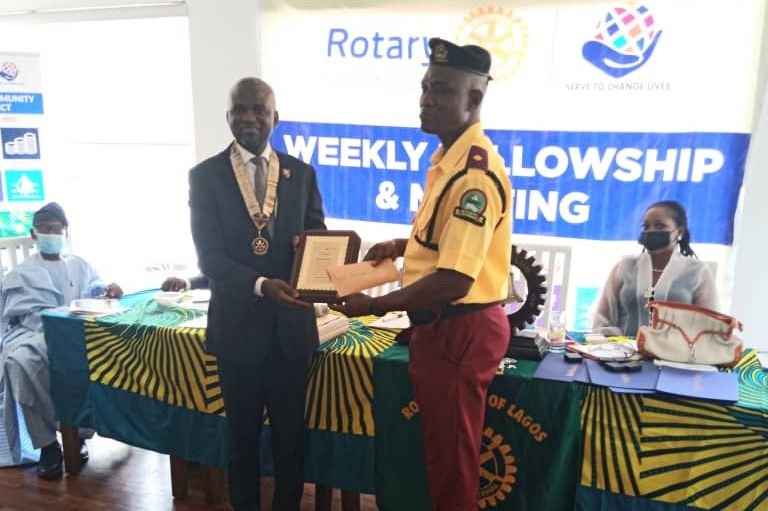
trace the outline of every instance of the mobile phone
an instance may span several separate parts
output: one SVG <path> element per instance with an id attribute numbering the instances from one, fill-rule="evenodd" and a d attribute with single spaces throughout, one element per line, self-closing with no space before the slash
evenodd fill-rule
<path id="1" fill-rule="evenodd" d="M 638 372 L 642 370 L 642 362 L 607 362 L 603 364 L 607 371 L 614 372 Z"/>
<path id="2" fill-rule="evenodd" d="M 580 354 L 572 352 L 565 352 L 563 356 L 566 363 L 580 363 L 584 360 Z"/>

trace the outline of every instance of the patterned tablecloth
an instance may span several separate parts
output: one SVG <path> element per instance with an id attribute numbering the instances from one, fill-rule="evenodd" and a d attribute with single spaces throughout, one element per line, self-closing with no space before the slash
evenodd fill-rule
<path id="1" fill-rule="evenodd" d="M 581 509 L 585 510 L 642 509 L 768 509 L 768 373 L 761 370 L 753 353 L 749 351 L 736 369 L 740 379 L 740 402 L 730 405 L 658 395 L 617 394 L 599 387 L 531 379 L 538 363 L 523 362 L 494 379 L 489 394 L 483 443 L 480 508 L 497 510 Z M 44 322 L 51 364 L 52 392 L 61 424 L 93 427 L 102 435 L 145 448 L 212 465 L 226 466 L 226 420 L 215 358 L 204 353 L 205 330 L 178 325 L 203 313 L 158 306 L 147 292 L 125 297 L 123 303 L 132 309 L 122 314 L 90 320 L 57 312 L 45 313 Z M 376 494 L 379 505 L 385 511 L 427 510 L 418 410 L 407 376 L 407 348 L 393 344 L 394 332 L 366 327 L 374 319 L 351 320 L 350 332 L 319 347 L 312 362 L 306 400 L 306 480 L 340 488 Z"/>

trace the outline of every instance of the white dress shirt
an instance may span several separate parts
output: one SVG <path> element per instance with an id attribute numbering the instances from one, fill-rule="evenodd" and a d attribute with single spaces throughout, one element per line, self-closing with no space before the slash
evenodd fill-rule
<path id="1" fill-rule="evenodd" d="M 246 168 L 247 176 L 253 189 L 255 186 L 255 173 L 257 169 L 256 164 L 252 161 L 255 155 L 239 144 L 236 144 Z M 271 145 L 267 144 L 260 157 L 265 161 L 263 166 L 264 172 L 268 172 L 268 164 L 272 151 Z M 254 294 L 260 297 L 263 297 L 262 288 L 263 284 L 268 278 L 261 276 L 256 279 L 254 287 Z M 272 232 L 271 225 L 277 213 L 277 209 L 276 206 L 268 229 L 271 235 Z"/>
<path id="2" fill-rule="evenodd" d="M 255 179 L 256 165 L 252 160 L 256 156 L 241 145 L 239 143 L 237 146 L 246 167 L 246 171 L 252 188 L 255 188 Z M 261 155 L 261 157 L 264 161 L 263 169 L 266 173 L 268 170 L 268 164 L 272 151 L 271 145 L 268 143 Z"/>

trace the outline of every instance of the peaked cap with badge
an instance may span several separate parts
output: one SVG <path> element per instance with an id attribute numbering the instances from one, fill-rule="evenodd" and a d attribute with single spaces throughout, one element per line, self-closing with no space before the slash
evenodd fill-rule
<path id="1" fill-rule="evenodd" d="M 491 54 L 485 49 L 476 45 L 468 45 L 460 46 L 446 40 L 439 38 L 432 38 L 429 40 L 430 54 L 430 65 L 448 67 L 472 73 L 481 76 L 485 76 L 491 79 L 490 73 L 491 63 Z"/>

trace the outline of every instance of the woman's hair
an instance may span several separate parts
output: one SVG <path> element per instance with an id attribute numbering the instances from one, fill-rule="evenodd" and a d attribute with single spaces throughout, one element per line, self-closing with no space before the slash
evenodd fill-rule
<path id="1" fill-rule="evenodd" d="M 672 218 L 678 227 L 684 228 L 684 233 L 678 243 L 680 252 L 683 256 L 692 257 L 697 257 L 695 253 L 690 246 L 690 230 L 688 226 L 687 215 L 683 206 L 676 201 L 668 200 L 657 202 L 648 207 L 646 212 L 653 208 L 661 207 L 667 209 L 670 213 Z"/>

